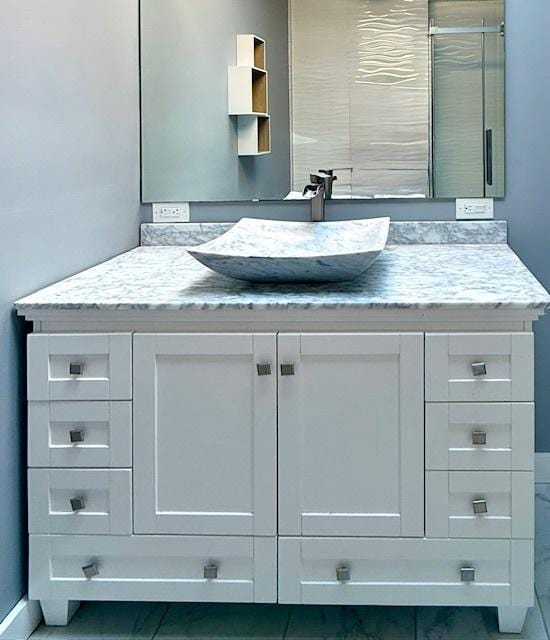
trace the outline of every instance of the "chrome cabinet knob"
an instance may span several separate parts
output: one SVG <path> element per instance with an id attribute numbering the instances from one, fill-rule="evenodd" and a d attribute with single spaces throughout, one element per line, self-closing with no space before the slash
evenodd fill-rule
<path id="1" fill-rule="evenodd" d="M 213 580 L 218 578 L 218 569 L 217 565 L 213 564 L 209 564 L 204 566 L 203 571 L 203 575 L 205 579 L 209 580 Z"/>
<path id="2" fill-rule="evenodd" d="M 488 513 L 487 501 L 484 499 L 477 499 L 472 501 L 473 513 L 476 515 L 482 515 Z"/>
<path id="3" fill-rule="evenodd" d="M 472 567 L 462 567 L 460 570 L 461 578 L 461 582 L 469 583 L 474 582 L 475 582 L 475 569 Z"/>
<path id="4" fill-rule="evenodd" d="M 270 376 L 272 373 L 271 363 L 260 363 L 256 365 L 257 371 L 258 376 Z"/>
<path id="5" fill-rule="evenodd" d="M 84 368 L 84 363 L 80 362 L 70 362 L 69 365 L 69 374 L 72 376 L 79 376 L 83 374 Z"/>
<path id="6" fill-rule="evenodd" d="M 486 445 L 487 443 L 487 436 L 486 432 L 482 431 L 473 431 L 472 434 L 472 444 L 478 446 Z"/>
<path id="7" fill-rule="evenodd" d="M 87 579 L 90 579 L 98 575 L 99 575 L 99 571 L 95 563 L 91 563 L 82 567 L 82 571 Z"/>
<path id="8" fill-rule="evenodd" d="M 476 377 L 481 377 L 487 375 L 487 366 L 485 362 L 476 362 L 471 364 L 473 376 Z"/>
<path id="9" fill-rule="evenodd" d="M 295 369 L 294 364 L 281 364 L 280 366 L 281 376 L 291 376 L 295 375 Z"/>
<path id="10" fill-rule="evenodd" d="M 84 497 L 79 496 L 77 497 L 70 498 L 70 504 L 73 512 L 77 512 L 85 509 L 85 501 Z"/>
<path id="11" fill-rule="evenodd" d="M 79 443 L 84 441 L 84 435 L 82 430 L 78 429 L 73 429 L 69 431 L 70 442 L 73 443 Z"/>
<path id="12" fill-rule="evenodd" d="M 341 566 L 336 569 L 336 577 L 339 582 L 345 582 L 350 581 L 351 577 L 351 572 L 349 567 L 345 566 Z"/>

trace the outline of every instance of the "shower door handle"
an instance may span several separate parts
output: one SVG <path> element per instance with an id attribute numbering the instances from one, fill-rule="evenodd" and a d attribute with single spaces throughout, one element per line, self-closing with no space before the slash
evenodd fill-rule
<path id="1" fill-rule="evenodd" d="M 486 156 L 485 160 L 486 182 L 487 185 L 492 186 L 493 184 L 493 133 L 492 129 L 487 129 L 485 132 L 485 152 Z"/>

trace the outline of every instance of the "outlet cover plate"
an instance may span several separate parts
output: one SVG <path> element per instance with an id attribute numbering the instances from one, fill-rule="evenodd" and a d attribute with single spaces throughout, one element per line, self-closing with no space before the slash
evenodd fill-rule
<path id="1" fill-rule="evenodd" d="M 153 203 L 153 222 L 190 222 L 190 207 L 188 202 L 186 203 Z"/>
<path id="2" fill-rule="evenodd" d="M 469 199 L 456 199 L 456 220 L 490 220 L 494 219 L 494 198 L 471 198 Z"/>

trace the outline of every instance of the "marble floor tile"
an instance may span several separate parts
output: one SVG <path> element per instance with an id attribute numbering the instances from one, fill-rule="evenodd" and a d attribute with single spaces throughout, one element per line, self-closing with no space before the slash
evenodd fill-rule
<path id="1" fill-rule="evenodd" d="M 547 626 L 550 627 L 550 484 L 536 484 L 535 512 L 535 581 L 537 593 L 540 601 L 541 610 Z"/>
<path id="2" fill-rule="evenodd" d="M 549 640 L 547 635 L 540 608 L 538 604 L 529 611 L 522 634 L 500 634 L 498 630 L 497 613 L 496 608 L 459 607 L 426 607 L 417 609 L 417 640 L 494 640 L 498 639 L 507 640 Z"/>
<path id="3" fill-rule="evenodd" d="M 31 637 L 32 640 L 151 640 L 155 633 L 169 605 L 162 603 L 106 602 L 83 603 L 67 627 L 48 627 L 41 625 Z"/>
<path id="4" fill-rule="evenodd" d="M 242 604 L 171 604 L 155 638 L 159 640 L 201 639 L 206 640 L 281 640 L 284 636 L 289 614 L 289 607 L 282 605 Z"/>
<path id="5" fill-rule="evenodd" d="M 287 640 L 323 639 L 327 640 L 336 639 L 400 640 L 415 640 L 415 609 L 411 607 L 323 606 L 294 606 L 291 611 L 287 632 L 285 636 Z"/>

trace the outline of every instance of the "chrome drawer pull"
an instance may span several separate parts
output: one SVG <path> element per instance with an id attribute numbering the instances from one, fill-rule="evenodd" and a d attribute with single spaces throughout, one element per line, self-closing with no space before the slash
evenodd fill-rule
<path id="1" fill-rule="evenodd" d="M 69 375 L 74 376 L 80 376 L 83 374 L 84 368 L 84 363 L 80 362 L 70 362 L 69 367 Z"/>
<path id="2" fill-rule="evenodd" d="M 487 444 L 487 436 L 486 432 L 482 431 L 473 431 L 472 434 L 472 444 L 478 446 L 482 446 Z"/>
<path id="3" fill-rule="evenodd" d="M 488 512 L 487 501 L 484 499 L 477 499 L 472 501 L 473 511 L 474 515 L 480 515 L 487 514 Z"/>
<path id="4" fill-rule="evenodd" d="M 213 564 L 209 564 L 204 566 L 203 571 L 203 575 L 205 579 L 209 580 L 213 580 L 218 578 L 218 569 L 217 565 Z"/>
<path id="5" fill-rule="evenodd" d="M 463 567 L 460 569 L 461 577 L 461 582 L 469 583 L 474 582 L 475 582 L 475 569 L 472 567 Z"/>
<path id="6" fill-rule="evenodd" d="M 475 362 L 477 363 L 472 363 L 472 370 L 474 377 L 479 377 L 487 375 L 487 366 L 485 362 Z"/>
<path id="7" fill-rule="evenodd" d="M 258 376 L 269 376 L 272 374 L 271 363 L 260 363 L 256 365 L 257 369 L 257 372 Z"/>
<path id="8" fill-rule="evenodd" d="M 82 567 L 82 571 L 87 579 L 90 579 L 100 574 L 97 567 L 95 563 L 91 563 Z"/>
<path id="9" fill-rule="evenodd" d="M 79 496 L 80 497 L 74 497 L 70 499 L 70 501 L 71 507 L 73 512 L 77 512 L 85 509 L 85 500 L 84 498 Z"/>
<path id="10" fill-rule="evenodd" d="M 341 566 L 336 569 L 336 577 L 339 582 L 346 582 L 351 580 L 351 572 L 349 567 L 345 566 Z"/>
<path id="11" fill-rule="evenodd" d="M 80 443 L 84 441 L 84 435 L 82 430 L 76 429 L 74 429 L 69 431 L 70 442 L 74 444 L 76 443 Z"/>
<path id="12" fill-rule="evenodd" d="M 294 376 L 295 374 L 295 369 L 294 364 L 281 364 L 280 366 L 281 376 Z"/>

